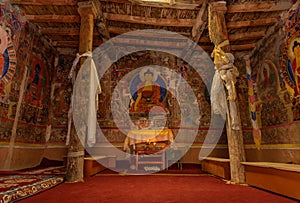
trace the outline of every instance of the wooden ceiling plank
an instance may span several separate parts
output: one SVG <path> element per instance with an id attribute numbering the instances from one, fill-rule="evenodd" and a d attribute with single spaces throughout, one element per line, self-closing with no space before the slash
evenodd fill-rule
<path id="1" fill-rule="evenodd" d="M 148 25 L 161 26 L 165 26 L 184 27 L 193 27 L 193 26 L 195 23 L 195 19 L 169 19 L 149 18 L 138 16 L 131 16 L 127 15 L 117 14 L 104 13 L 104 17 L 108 20 L 114 21 L 118 21 L 130 23 L 144 24 Z"/>
<path id="2" fill-rule="evenodd" d="M 265 12 L 282 11 L 287 10 L 292 6 L 291 2 L 287 1 L 284 1 L 280 2 L 271 2 L 267 3 L 247 4 L 242 4 L 232 5 L 228 6 L 228 13 L 234 13 L 253 12 Z"/>
<path id="3" fill-rule="evenodd" d="M 276 18 L 264 18 L 262 19 L 251 20 L 243 21 L 237 21 L 227 22 L 227 28 L 229 29 L 233 29 L 246 27 L 255 26 L 263 26 L 267 25 L 274 24 L 278 21 Z"/>
<path id="4" fill-rule="evenodd" d="M 25 5 L 36 6 L 73 6 L 77 5 L 77 0 L 11 0 L 11 4 Z"/>
<path id="5" fill-rule="evenodd" d="M 80 16 L 78 15 L 26 15 L 26 19 L 33 22 L 53 22 L 70 23 L 79 23 L 80 21 Z"/>

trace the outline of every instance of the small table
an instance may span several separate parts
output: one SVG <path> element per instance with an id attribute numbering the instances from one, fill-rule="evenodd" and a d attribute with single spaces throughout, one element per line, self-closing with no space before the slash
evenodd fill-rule
<path id="1" fill-rule="evenodd" d="M 159 150 L 136 150 L 136 170 L 138 170 L 139 165 L 152 164 L 161 165 L 163 170 L 165 167 L 165 150 L 157 151 Z"/>

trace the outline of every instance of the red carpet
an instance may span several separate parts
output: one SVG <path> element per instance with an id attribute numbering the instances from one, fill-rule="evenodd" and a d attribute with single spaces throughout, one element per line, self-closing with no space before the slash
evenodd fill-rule
<path id="1" fill-rule="evenodd" d="M 85 203 L 109 202 L 116 203 L 141 203 L 156 202 L 160 203 L 175 202 L 189 203 L 190 202 L 196 203 L 201 202 L 206 203 L 225 202 L 250 203 L 291 203 L 295 201 L 247 186 L 229 185 L 219 179 L 201 174 L 197 176 L 172 175 L 168 176 L 164 174 L 160 175 L 138 176 L 127 176 L 103 174 L 102 176 L 95 176 L 86 180 L 84 183 L 64 183 L 54 188 L 21 201 L 23 203 L 41 203 L 39 202 L 72 203 L 76 202 Z"/>

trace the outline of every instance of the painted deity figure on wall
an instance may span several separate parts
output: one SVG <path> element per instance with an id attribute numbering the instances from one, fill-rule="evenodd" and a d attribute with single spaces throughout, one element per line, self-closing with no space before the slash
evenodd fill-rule
<path id="1" fill-rule="evenodd" d="M 10 30 L 11 29 L 7 28 L 5 30 L 0 21 L 0 96 L 5 96 L 4 97 L 4 100 L 9 100 L 8 99 L 11 85 L 11 80 L 15 72 L 16 66 L 16 55 L 13 44 L 12 45 L 11 37 L 9 34 Z M 0 101 L 2 101 L 3 99 L 0 97 Z"/>
<path id="2" fill-rule="evenodd" d="M 134 101 L 133 102 L 130 108 L 130 112 L 147 113 L 153 108 L 151 107 L 157 106 L 161 107 L 165 112 L 168 112 L 163 102 L 166 95 L 166 85 L 164 81 L 154 70 L 149 68 L 144 68 L 139 74 L 133 81 L 130 88 L 132 97 Z M 156 112 L 154 113 L 158 113 L 160 112 Z"/>
<path id="3" fill-rule="evenodd" d="M 42 106 L 41 99 L 41 94 L 43 86 L 44 72 L 45 71 L 44 64 L 38 57 L 34 57 L 32 61 L 32 68 L 31 72 L 26 89 L 25 100 L 29 105 L 37 107 L 41 107 Z"/>
<path id="4" fill-rule="evenodd" d="M 277 69 L 273 62 L 269 60 L 265 60 L 261 67 L 258 69 L 257 78 L 258 98 L 260 102 L 265 103 L 269 103 L 274 101 L 277 97 L 277 93 L 279 90 L 279 77 L 277 71 Z"/>
<path id="5" fill-rule="evenodd" d="M 296 37 L 289 45 L 289 59 L 287 68 L 287 72 L 290 79 L 292 83 L 292 87 L 289 87 L 289 90 L 293 98 L 294 97 L 300 97 L 300 37 Z"/>
<path id="6" fill-rule="evenodd" d="M 0 78 L 1 80 L 6 73 L 7 73 L 9 65 L 9 59 L 7 47 L 8 45 L 8 38 L 7 33 L 1 26 L 0 29 L 0 62 Z"/>

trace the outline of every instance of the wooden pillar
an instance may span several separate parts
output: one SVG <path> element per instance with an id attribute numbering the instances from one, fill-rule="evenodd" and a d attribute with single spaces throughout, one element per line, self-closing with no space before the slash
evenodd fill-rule
<path id="1" fill-rule="evenodd" d="M 79 2 L 78 5 L 79 6 L 78 11 L 81 17 L 80 35 L 79 50 L 79 54 L 82 54 L 88 51 L 92 51 L 93 43 L 93 36 L 94 24 L 94 20 L 96 16 L 96 10 L 93 3 L 90 1 L 88 2 Z"/>
<path id="2" fill-rule="evenodd" d="M 70 135 L 70 139 L 67 158 L 67 171 L 66 178 L 67 182 L 74 182 L 83 181 L 84 153 L 84 147 L 78 138 L 76 130 L 72 120 Z M 93 39 L 94 20 L 96 15 L 96 11 L 92 2 L 88 1 L 89 2 L 79 2 L 78 5 L 79 6 L 78 11 L 81 17 L 80 35 L 79 50 L 79 55 L 89 51 L 92 51 Z M 80 65 L 84 63 L 85 58 L 82 57 L 80 61 Z M 76 76 L 73 76 L 73 83 L 74 85 L 74 80 Z M 79 71 L 75 71 L 75 75 Z"/>
<path id="3" fill-rule="evenodd" d="M 232 129 L 232 120 L 230 119 L 230 115 L 227 115 L 226 125 L 228 144 L 230 163 L 231 179 L 234 183 L 241 184 L 245 183 L 244 166 L 240 163 L 245 161 L 245 154 L 243 140 L 243 136 L 241 128 L 241 122 L 240 115 L 238 109 L 238 102 L 236 98 L 235 101 L 237 108 L 238 120 L 239 126 L 239 130 Z M 209 4 L 209 17 L 208 15 L 209 23 L 209 33 L 211 41 L 212 41 L 216 47 L 225 41 L 228 40 L 228 34 L 226 25 L 225 14 L 227 11 L 226 1 L 219 1 L 217 2 L 213 2 Z M 222 50 L 227 53 L 231 52 L 230 51 L 230 44 L 222 47 Z"/>

